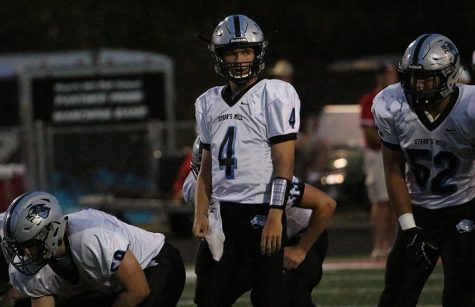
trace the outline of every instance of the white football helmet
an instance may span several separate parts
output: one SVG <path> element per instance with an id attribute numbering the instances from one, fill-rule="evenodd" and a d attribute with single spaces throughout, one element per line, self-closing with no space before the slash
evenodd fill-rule
<path id="1" fill-rule="evenodd" d="M 242 15 L 230 15 L 218 24 L 213 33 L 209 48 L 211 50 L 216 73 L 234 82 L 241 84 L 252 78 L 262 71 L 265 67 L 264 58 L 265 51 L 268 44 L 258 24 L 246 16 Z M 255 51 L 255 58 L 253 62 L 245 63 L 224 63 L 223 56 L 223 50 L 227 48 L 246 48 L 251 46 Z M 243 75 L 234 73 L 232 68 L 238 66 L 249 66 L 250 70 Z"/>
<path id="2" fill-rule="evenodd" d="M 2 249 L 6 260 L 22 273 L 28 275 L 32 275 L 38 272 L 41 268 L 47 264 L 62 243 L 66 228 L 67 218 L 63 215 L 62 210 L 56 198 L 50 194 L 43 192 L 29 192 L 18 197 L 12 202 L 7 211 L 4 220 Z"/>
<path id="3" fill-rule="evenodd" d="M 399 64 L 398 70 L 400 74 L 401 84 L 407 99 L 411 106 L 424 109 L 438 103 L 453 92 L 460 73 L 460 58 L 458 50 L 451 40 L 444 36 L 439 34 L 425 34 L 420 36 L 408 46 Z M 433 88 L 429 91 L 420 90 L 417 86 L 417 80 L 425 79 L 433 77 Z"/>
<path id="4" fill-rule="evenodd" d="M 193 146 L 192 151 L 191 170 L 196 178 L 198 175 L 200 170 L 201 164 L 202 151 L 202 147 L 199 136 L 195 139 Z"/>

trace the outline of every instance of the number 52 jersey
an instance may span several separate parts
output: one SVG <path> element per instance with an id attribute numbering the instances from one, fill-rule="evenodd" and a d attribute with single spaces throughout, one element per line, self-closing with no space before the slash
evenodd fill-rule
<path id="1" fill-rule="evenodd" d="M 372 110 L 383 142 L 389 148 L 399 148 L 403 151 L 406 161 L 406 181 L 413 204 L 430 209 L 435 209 L 463 204 L 475 198 L 475 86 L 457 84 L 458 98 L 450 103 L 446 108 L 432 123 L 424 113 L 415 112 L 409 107 L 402 89 L 399 83 L 390 86 L 382 91 L 375 97 Z"/>
<path id="2" fill-rule="evenodd" d="M 282 142 L 296 139 L 300 123 L 300 101 L 295 90 L 289 83 L 278 80 L 270 80 L 264 79 L 257 82 L 233 99 L 228 86 L 213 87 L 199 97 L 195 103 L 197 128 L 204 148 L 211 151 L 212 163 L 212 196 L 220 201 L 243 203 L 265 203 L 269 201 L 270 195 L 270 183 L 274 173 L 274 169 L 271 154 L 271 145 Z"/>

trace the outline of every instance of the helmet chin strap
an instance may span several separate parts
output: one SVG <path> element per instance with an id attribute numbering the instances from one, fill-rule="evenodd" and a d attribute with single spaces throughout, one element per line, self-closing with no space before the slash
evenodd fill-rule
<path id="1" fill-rule="evenodd" d="M 239 85 L 243 85 L 247 83 L 249 80 L 253 79 L 256 75 L 257 74 L 253 73 L 252 66 L 250 66 L 248 72 L 244 75 L 236 75 L 231 72 L 231 70 L 228 70 L 228 80 L 233 82 Z"/>
<path id="2" fill-rule="evenodd" d="M 228 78 L 231 79 L 229 80 L 239 85 L 243 85 L 245 84 L 251 79 L 252 75 L 250 74 L 249 74 L 245 77 L 240 78 L 232 77 Z"/>

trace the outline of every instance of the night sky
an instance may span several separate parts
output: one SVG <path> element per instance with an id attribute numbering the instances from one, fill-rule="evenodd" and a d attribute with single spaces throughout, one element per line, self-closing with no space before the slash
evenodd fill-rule
<path id="1" fill-rule="evenodd" d="M 91 0 L 73 1 L 51 0 L 34 1 L 20 0 L 11 1 L 3 0 L 0 8 L 1 34 L 0 53 L 7 54 L 21 52 L 113 48 L 137 49 L 166 54 L 175 61 L 176 100 L 179 106 L 177 115 L 178 119 L 193 119 L 193 103 L 196 97 L 210 87 L 225 82 L 214 74 L 211 57 L 205 42 L 194 37 L 197 32 L 208 38 L 217 23 L 229 14 L 242 13 L 259 23 L 270 43 L 266 58 L 269 67 L 280 58 L 286 58 L 294 64 L 296 71 L 296 86 L 305 101 L 314 101 L 316 105 L 332 102 L 332 92 L 346 92 L 355 96 L 371 87 L 370 74 L 356 73 L 354 83 L 350 77 L 341 79 L 344 84 L 337 84 L 328 70 L 328 65 L 343 60 L 383 54 L 402 54 L 409 43 L 421 34 L 433 32 L 446 35 L 457 45 L 465 64 L 471 64 L 472 53 L 475 48 L 475 0 L 427 1 L 316 1 L 205 1 L 201 0 L 139 1 L 126 0 L 104 1 Z"/>

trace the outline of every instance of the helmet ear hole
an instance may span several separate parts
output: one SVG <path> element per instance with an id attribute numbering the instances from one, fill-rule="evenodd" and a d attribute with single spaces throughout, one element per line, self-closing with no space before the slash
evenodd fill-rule
<path id="1" fill-rule="evenodd" d="M 216 48 L 215 51 L 216 49 L 215 53 L 216 51 L 216 56 L 222 60 L 223 60 L 223 59 L 225 48 Z"/>

